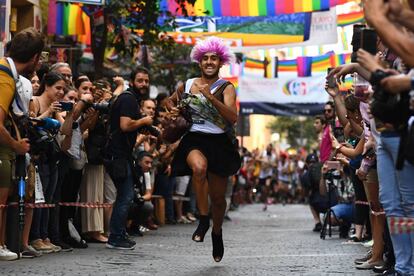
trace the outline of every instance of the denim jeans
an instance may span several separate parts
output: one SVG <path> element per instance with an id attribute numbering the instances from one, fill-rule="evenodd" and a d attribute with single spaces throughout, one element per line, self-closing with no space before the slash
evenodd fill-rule
<path id="1" fill-rule="evenodd" d="M 168 220 L 174 220 L 174 205 L 172 197 L 174 189 L 175 184 L 173 178 L 163 173 L 159 173 L 156 175 L 155 182 L 155 189 L 154 194 L 163 196 L 165 200 L 165 215 Z"/>
<path id="2" fill-rule="evenodd" d="M 400 140 L 399 136 L 393 135 L 388 135 L 382 134 L 378 142 L 377 159 L 378 174 L 380 186 L 380 200 L 388 219 L 392 217 L 407 217 L 414 218 L 414 166 L 405 161 L 403 169 L 399 171 L 395 168 Z M 391 234 L 391 238 L 393 245 L 396 261 L 395 269 L 404 275 L 414 275 L 414 234 L 402 233 L 404 234 Z"/>
<path id="3" fill-rule="evenodd" d="M 52 203 L 56 188 L 58 177 L 58 169 L 56 165 L 51 165 L 47 163 L 38 163 L 38 170 L 42 185 L 45 201 L 47 203 Z M 49 208 L 38 208 L 34 209 L 33 218 L 31 229 L 31 240 L 44 239 L 48 238 L 49 212 Z"/>
<path id="4" fill-rule="evenodd" d="M 113 206 L 113 210 L 110 222 L 110 235 L 109 240 L 123 240 L 126 236 L 126 225 L 128 214 L 129 209 L 132 203 L 134 195 L 134 184 L 132 172 L 130 167 L 128 165 L 127 173 L 127 177 L 124 179 L 113 179 L 114 184 L 117 190 L 117 194 L 115 202 Z"/>

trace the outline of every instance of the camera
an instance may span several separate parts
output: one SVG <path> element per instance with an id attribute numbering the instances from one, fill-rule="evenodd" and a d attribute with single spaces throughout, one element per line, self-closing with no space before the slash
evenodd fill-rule
<path id="1" fill-rule="evenodd" d="M 50 149 L 55 146 L 56 141 L 55 138 L 61 126 L 60 122 L 56 120 L 51 118 L 37 119 L 31 118 L 27 116 L 20 116 L 17 121 L 18 127 L 21 131 L 24 137 L 28 138 L 30 142 L 31 148 L 30 152 L 35 155 L 44 154 L 50 153 Z"/>
<path id="2" fill-rule="evenodd" d="M 106 102 L 101 102 L 103 103 L 95 103 L 91 104 L 91 107 L 97 111 L 102 112 L 100 113 L 108 114 L 110 110 L 110 107 L 111 109 L 110 103 Z"/>
<path id="3" fill-rule="evenodd" d="M 332 169 L 328 170 L 328 172 L 324 173 L 323 178 L 324 176 L 324 179 L 332 181 L 332 180 L 336 179 L 338 180 L 342 178 L 340 172 L 336 169 Z"/>
<path id="4" fill-rule="evenodd" d="M 144 126 L 140 128 L 139 128 L 138 132 L 142 134 L 147 134 L 147 133 L 158 138 L 160 135 L 160 134 L 159 130 L 155 127 L 151 125 L 152 126 Z"/>

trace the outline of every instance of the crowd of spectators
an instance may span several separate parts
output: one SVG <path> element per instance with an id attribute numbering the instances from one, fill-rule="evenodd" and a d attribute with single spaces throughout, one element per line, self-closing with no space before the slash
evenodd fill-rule
<path id="1" fill-rule="evenodd" d="M 134 189 L 133 202 L 127 211 L 126 229 L 129 236 L 142 236 L 145 232 L 158 229 L 159 223 L 154 215 L 154 197 L 165 198 L 165 224 L 195 223 L 197 214 L 195 198 L 191 190 L 190 176 L 172 177 L 170 163 L 175 144 L 165 144 L 160 138 L 165 111 L 162 104 L 169 95 L 160 93 L 154 98 L 149 98 L 150 78 L 148 70 L 138 66 L 125 81 L 120 75 L 110 79 L 92 79 L 86 75 L 73 76 L 71 65 L 61 62 L 50 64 L 42 57 L 43 39 L 35 29 L 26 29 L 14 37 L 6 46 L 6 57 L 0 59 L 0 90 L 10 93 L 0 101 L 4 131 L 17 137 L 9 141 L 1 137 L 0 160 L 1 174 L 0 201 L 0 260 L 13 260 L 19 256 L 7 247 L 18 235 L 4 234 L 17 230 L 17 226 L 6 223 L 7 212 L 14 208 L 5 207 L 18 200 L 17 187 L 12 175 L 13 166 L 18 166 L 16 155 L 24 157 L 23 166 L 27 175 L 26 181 L 24 230 L 22 234 L 21 257 L 29 259 L 54 252 L 71 251 L 75 248 L 87 248 L 89 243 L 107 243 L 113 206 L 117 200 L 117 188 L 105 167 L 108 148 L 109 122 L 111 118 L 111 107 L 125 91 L 141 93 L 138 112 L 140 125 L 139 132 L 133 147 Z M 37 48 L 28 49 L 30 39 Z M 16 123 L 16 130 L 9 126 L 12 121 Z M 27 64 L 26 70 L 21 70 L 21 63 Z M 24 139 L 15 136 L 18 131 Z M 16 97 L 12 97 L 16 88 Z"/>

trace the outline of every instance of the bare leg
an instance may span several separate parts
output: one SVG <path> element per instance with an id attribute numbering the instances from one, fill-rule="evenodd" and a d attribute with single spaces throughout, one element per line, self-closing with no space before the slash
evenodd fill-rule
<path id="1" fill-rule="evenodd" d="M 0 208 L 0 246 L 4 246 L 5 244 L 5 240 L 6 220 L 6 208 Z M 7 200 L 9 192 L 9 188 L 0 188 L 0 204 L 5 205 L 7 202 Z"/>
<path id="2" fill-rule="evenodd" d="M 374 243 L 372 251 L 373 255 L 369 262 L 376 262 L 374 261 L 382 260 L 382 256 L 384 248 L 383 234 L 385 221 L 385 216 L 383 215 L 376 216 L 370 213 L 370 218 L 372 231 L 372 235 Z M 364 186 L 366 193 L 368 202 L 370 203 L 370 207 L 372 211 L 376 211 L 377 212 L 381 210 L 379 199 L 379 184 L 371 182 L 364 181 Z"/>
<path id="3" fill-rule="evenodd" d="M 173 203 L 175 203 L 176 215 L 176 220 L 179 221 L 180 221 L 183 215 L 182 210 L 182 203 L 184 203 L 180 200 L 177 200 Z"/>
<path id="4" fill-rule="evenodd" d="M 320 214 L 311 206 L 310 205 L 310 209 L 314 219 L 315 223 L 315 224 L 320 223 L 321 223 L 320 216 Z"/>
<path id="5" fill-rule="evenodd" d="M 192 150 L 187 157 L 187 162 L 193 173 L 192 177 L 192 181 L 193 187 L 196 195 L 198 210 L 199 208 L 200 215 L 207 216 L 208 214 L 208 184 L 206 176 L 207 176 L 207 160 L 203 154 L 198 150 Z"/>
<path id="6" fill-rule="evenodd" d="M 23 248 L 27 248 L 29 244 L 29 236 L 32 222 L 33 214 L 33 209 L 29 208 L 26 208 L 25 211 L 25 216 L 23 232 L 22 237 L 22 244 Z"/>
<path id="7" fill-rule="evenodd" d="M 110 220 L 112 213 L 113 208 L 111 207 L 109 208 L 104 208 L 104 231 L 107 236 L 109 236 L 109 226 Z"/>
<path id="8" fill-rule="evenodd" d="M 208 173 L 209 181 L 209 193 L 212 205 L 213 230 L 212 231 L 217 234 L 221 234 L 221 229 L 223 222 L 224 217 L 226 208 L 226 204 L 225 196 L 227 185 L 228 177 L 222 177 L 212 173 Z"/>

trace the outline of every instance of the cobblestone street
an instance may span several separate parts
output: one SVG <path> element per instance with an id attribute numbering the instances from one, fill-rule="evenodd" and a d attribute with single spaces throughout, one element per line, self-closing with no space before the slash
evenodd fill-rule
<path id="1" fill-rule="evenodd" d="M 229 213 L 233 221 L 225 223 L 224 230 L 225 254 L 221 263 L 215 263 L 211 256 L 211 244 L 210 231 L 206 236 L 204 243 L 194 243 L 191 239 L 191 235 L 197 225 L 169 225 L 148 233 L 143 237 L 136 239 L 138 245 L 134 251 L 117 251 L 106 249 L 104 245 L 98 244 L 92 244 L 88 249 L 82 250 L 78 249 L 70 253 L 59 253 L 34 259 L 0 263 L 0 275 L 189 275 L 329 275 L 375 275 L 368 271 L 359 271 L 354 268 L 353 259 L 367 251 L 360 245 L 342 245 L 336 231 L 331 239 L 321 240 L 318 234 L 311 231 L 313 224 L 308 206 L 302 205 L 271 205 L 266 212 L 261 211 L 262 205 L 250 205 L 241 207 L 236 211 Z"/>

